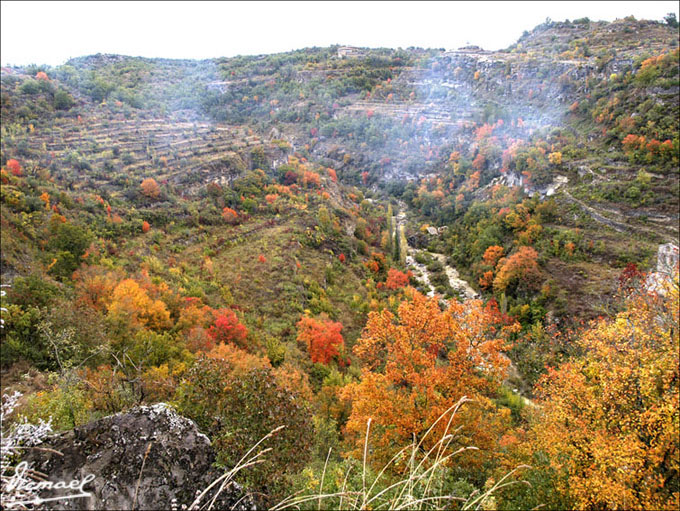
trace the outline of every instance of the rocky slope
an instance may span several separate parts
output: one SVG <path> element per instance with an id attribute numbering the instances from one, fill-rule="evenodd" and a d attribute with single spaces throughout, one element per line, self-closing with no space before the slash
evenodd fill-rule
<path id="1" fill-rule="evenodd" d="M 197 496 L 225 472 L 214 467 L 215 455 L 209 439 L 199 431 L 193 422 L 179 415 L 166 405 L 161 403 L 148 407 L 144 406 L 98 420 L 49 438 L 40 446 L 41 450 L 31 450 L 23 459 L 34 469 L 45 474 L 50 482 L 80 480 L 93 473 L 94 479 L 83 488 L 91 496 L 74 499 L 58 499 L 70 493 L 64 490 L 43 491 L 40 495 L 43 500 L 55 498 L 44 504 L 44 509 L 86 509 L 90 510 L 127 509 L 143 510 L 201 508 L 207 503 L 212 503 L 212 509 L 254 509 L 254 503 L 234 480 L 227 480 L 224 490 L 217 494 L 218 485 L 197 500 Z"/>

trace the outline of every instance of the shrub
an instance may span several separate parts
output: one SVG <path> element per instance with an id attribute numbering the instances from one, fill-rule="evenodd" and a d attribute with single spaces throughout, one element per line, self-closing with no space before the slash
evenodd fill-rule
<path id="1" fill-rule="evenodd" d="M 287 479 L 305 465 L 311 453 L 311 444 L 308 440 L 313 431 L 310 411 L 306 403 L 297 392 L 288 389 L 278 381 L 272 369 L 255 368 L 236 374 L 232 365 L 224 360 L 200 358 L 188 372 L 185 382 L 176 390 L 176 401 L 179 412 L 195 421 L 203 431 L 211 436 L 218 452 L 218 463 L 229 468 L 233 467 L 252 445 L 278 426 L 286 426 L 274 436 L 274 448 L 267 456 L 267 462 L 252 467 L 244 476 L 243 482 L 254 490 L 262 492 L 271 497 L 281 496 L 287 485 Z"/>
<path id="2" fill-rule="evenodd" d="M 73 98 L 67 91 L 60 89 L 55 93 L 53 104 L 55 109 L 62 110 L 67 110 L 71 108 L 75 103 Z"/>

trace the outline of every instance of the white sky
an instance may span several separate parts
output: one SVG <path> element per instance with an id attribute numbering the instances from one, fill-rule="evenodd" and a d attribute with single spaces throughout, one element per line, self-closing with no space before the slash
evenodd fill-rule
<path id="1" fill-rule="evenodd" d="M 128 2 L 37 2 L 1 1 L 0 61 L 4 65 L 46 64 L 58 65 L 73 57 L 99 53 L 113 53 L 136 56 L 176 58 L 202 58 L 282 52 L 306 47 L 338 44 L 359 46 L 405 48 L 411 46 L 453 49 L 466 44 L 476 44 L 488 50 L 505 48 L 517 40 L 524 30 L 530 30 L 548 17 L 555 21 L 588 17 L 592 20 L 612 20 L 633 14 L 638 19 L 661 20 L 669 11 L 678 14 L 678 3 L 673 1 L 498 2 Z"/>

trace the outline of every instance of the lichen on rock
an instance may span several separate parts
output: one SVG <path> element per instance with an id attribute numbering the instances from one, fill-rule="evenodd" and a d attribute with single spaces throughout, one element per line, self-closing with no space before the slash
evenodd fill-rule
<path id="1" fill-rule="evenodd" d="M 49 509 L 86 509 L 90 510 L 111 509 L 187 509 L 200 493 L 224 472 L 214 467 L 215 453 L 207 436 L 199 432 L 195 423 L 179 415 L 165 403 L 159 403 L 152 406 L 140 406 L 129 411 L 106 417 L 57 435 L 47 438 L 43 446 L 59 451 L 61 455 L 43 450 L 32 451 L 23 457 L 35 469 L 47 475 L 50 481 L 65 481 L 80 480 L 92 473 L 96 478 L 83 489 L 92 496 L 84 498 L 49 501 Z M 254 509 L 254 502 L 237 483 L 231 482 L 218 496 L 212 509 Z M 43 490 L 40 495 L 42 499 L 67 495 L 70 490 Z M 211 490 L 201 502 L 210 502 L 215 495 Z"/>

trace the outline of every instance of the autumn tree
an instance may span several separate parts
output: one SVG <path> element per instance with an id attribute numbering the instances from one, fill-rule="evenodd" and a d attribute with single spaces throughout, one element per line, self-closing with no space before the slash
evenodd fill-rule
<path id="1" fill-rule="evenodd" d="M 560 152 L 553 152 L 548 155 L 548 157 L 549 163 L 553 165 L 558 166 L 562 164 L 562 153 Z"/>
<path id="2" fill-rule="evenodd" d="M 166 305 L 163 301 L 151 299 L 147 292 L 137 281 L 128 278 L 121 281 L 113 290 L 108 312 L 109 316 L 123 321 L 127 324 L 144 326 L 156 329 L 167 328 L 171 326 L 170 315 Z"/>
<path id="3" fill-rule="evenodd" d="M 317 362 L 328 365 L 332 359 L 340 356 L 340 352 L 344 346 L 344 340 L 341 334 L 343 326 L 340 322 L 334 322 L 323 315 L 318 320 L 304 315 L 297 324 L 298 333 L 297 340 L 306 344 L 312 362 Z"/>
<path id="4" fill-rule="evenodd" d="M 144 195 L 150 198 L 158 198 L 160 194 L 160 190 L 159 186 L 156 181 L 152 178 L 145 178 L 141 184 L 141 190 Z"/>
<path id="5" fill-rule="evenodd" d="M 522 246 L 519 250 L 504 260 L 499 261 L 497 274 L 493 282 L 494 290 L 498 292 L 506 292 L 506 290 L 516 290 L 525 291 L 539 288 L 541 280 L 541 274 L 538 264 L 538 254 L 534 248 Z"/>
<path id="6" fill-rule="evenodd" d="M 492 287 L 493 283 L 493 272 L 491 271 L 487 271 L 483 273 L 483 275 L 478 279 L 479 284 L 482 289 L 488 289 Z"/>
<path id="7" fill-rule="evenodd" d="M 9 159 L 7 162 L 7 167 L 14 176 L 21 177 L 23 174 L 21 164 L 15 159 Z"/>
<path id="8" fill-rule="evenodd" d="M 234 343 L 241 347 L 245 347 L 245 343 L 248 335 L 248 329 L 241 323 L 233 310 L 224 308 L 214 312 L 215 322 L 207 331 L 208 335 L 217 343 Z"/>
<path id="9" fill-rule="evenodd" d="M 302 185 L 308 187 L 319 187 L 321 183 L 319 174 L 309 171 L 304 170 L 302 177 Z"/>
<path id="10" fill-rule="evenodd" d="M 354 448 L 353 454 L 361 458 L 368 419 L 372 419 L 372 458 L 377 465 L 384 464 L 401 448 L 409 444 L 414 439 L 419 440 L 444 412 L 464 396 L 474 399 L 477 404 L 456 416 L 453 428 L 462 427 L 458 441 L 489 450 L 496 442 L 507 415 L 498 412 L 490 398 L 502 380 L 507 362 L 500 352 L 504 347 L 504 335 L 517 329 L 516 325 L 497 329 L 479 301 L 469 301 L 464 304 L 452 300 L 447 310 L 441 311 L 438 299 L 426 297 L 410 288 L 405 300 L 400 303 L 396 316 L 391 311 L 371 312 L 363 333 L 353 350 L 364 364 L 361 381 L 346 386 L 341 395 L 352 403 L 352 411 L 346 426 L 346 436 Z M 441 438 L 447 425 L 440 421 L 432 438 Z M 483 456 L 476 455 L 464 461 L 471 464 L 482 463 Z"/>
<path id="11" fill-rule="evenodd" d="M 271 369 L 271 364 L 267 358 L 254 354 L 249 353 L 239 348 L 233 344 L 226 343 L 222 343 L 214 347 L 205 355 L 209 358 L 226 361 L 232 368 L 233 374 L 238 375 L 244 374 L 253 369 Z"/>
<path id="12" fill-rule="evenodd" d="M 101 311 L 107 309 L 111 301 L 113 291 L 122 279 L 122 275 L 117 272 L 108 270 L 99 266 L 84 266 L 73 273 L 73 280 L 75 287 L 75 300 L 78 305 L 83 305 Z"/>
<path id="13" fill-rule="evenodd" d="M 483 255 L 483 259 L 484 263 L 488 265 L 494 269 L 497 263 L 503 255 L 504 250 L 502 246 L 493 245 L 488 247 L 485 251 Z"/>
<path id="14" fill-rule="evenodd" d="M 400 271 L 393 268 L 389 268 L 387 278 L 385 285 L 389 290 L 395 290 L 407 286 L 409 282 L 411 275 L 410 271 L 406 273 Z"/>
<path id="15" fill-rule="evenodd" d="M 238 213 L 233 209 L 228 207 L 224 207 L 222 212 L 222 216 L 225 221 L 230 224 L 236 224 L 238 221 Z"/>
<path id="16" fill-rule="evenodd" d="M 538 385 L 542 411 L 534 428 L 534 450 L 543 452 L 549 456 L 551 468 L 561 475 L 557 489 L 562 495 L 571 499 L 573 508 L 582 509 L 677 509 L 680 505 L 680 475 L 678 461 L 680 430 L 678 421 L 680 366 L 679 352 L 678 289 L 677 273 L 675 283 L 666 283 L 665 297 L 649 294 L 643 289 L 628 297 L 625 309 L 613 319 L 603 319 L 593 324 L 578 341 L 586 354 L 549 372 Z"/>

